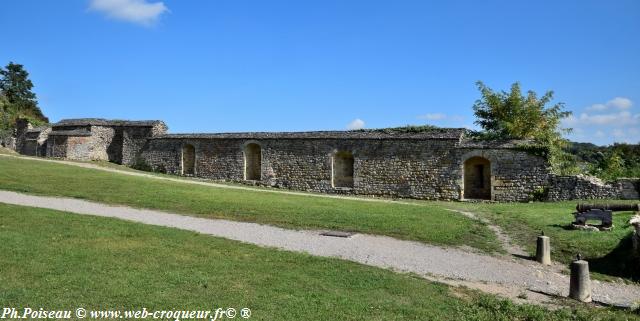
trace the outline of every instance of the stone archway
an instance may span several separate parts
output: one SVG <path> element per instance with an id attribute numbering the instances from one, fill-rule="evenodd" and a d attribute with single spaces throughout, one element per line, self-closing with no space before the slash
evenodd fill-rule
<path id="1" fill-rule="evenodd" d="M 245 173 L 245 180 L 261 180 L 261 168 L 262 158 L 261 149 L 260 145 L 254 143 L 250 143 L 245 146 L 244 151 Z"/>
<path id="2" fill-rule="evenodd" d="M 182 149 L 182 175 L 191 176 L 195 175 L 195 147 L 190 144 L 185 144 Z"/>
<path id="3" fill-rule="evenodd" d="M 476 199 L 491 200 L 491 165 L 489 160 L 482 157 L 476 156 L 468 159 L 464 162 L 464 167 L 463 171 L 464 179 L 464 199 Z"/>

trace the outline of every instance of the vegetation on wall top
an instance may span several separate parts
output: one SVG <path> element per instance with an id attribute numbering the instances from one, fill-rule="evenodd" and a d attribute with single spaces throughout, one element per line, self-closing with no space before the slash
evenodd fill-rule
<path id="1" fill-rule="evenodd" d="M 435 130 L 444 130 L 441 128 L 436 126 L 430 125 L 405 125 L 405 126 L 385 128 L 367 129 L 359 129 L 353 131 L 362 132 L 371 132 L 391 134 L 411 134 L 420 133 L 431 132 Z"/>
<path id="2" fill-rule="evenodd" d="M 560 124 L 561 120 L 571 115 L 570 111 L 565 111 L 563 102 L 550 105 L 553 99 L 554 91 L 548 91 L 543 95 L 539 97 L 534 91 L 530 90 L 524 96 L 518 82 L 512 84 L 510 91 L 494 91 L 479 80 L 477 85 L 482 97 L 476 101 L 473 108 L 476 119 L 475 123 L 484 130 L 476 134 L 477 137 L 487 139 L 526 139 L 534 142 L 530 147 L 538 151 L 543 151 L 555 173 L 566 175 L 576 173 L 577 169 L 571 161 L 571 156 L 564 149 L 569 143 L 562 135 L 570 132 L 571 128 L 562 128 Z"/>
<path id="3" fill-rule="evenodd" d="M 38 105 L 36 94 L 32 91 L 33 87 L 33 83 L 29 78 L 29 74 L 22 65 L 11 62 L 5 67 L 0 69 L 0 134 L 4 134 L 11 133 L 15 127 L 15 123 L 18 118 L 26 118 L 32 124 L 36 126 L 42 125 L 49 122 L 48 118 L 44 115 Z"/>

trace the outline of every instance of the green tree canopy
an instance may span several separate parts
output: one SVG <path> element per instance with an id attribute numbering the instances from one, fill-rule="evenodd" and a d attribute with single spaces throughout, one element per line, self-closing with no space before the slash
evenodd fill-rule
<path id="1" fill-rule="evenodd" d="M 553 91 L 547 91 L 541 98 L 533 91 L 528 91 L 526 97 L 522 94 L 519 82 L 512 84 L 510 92 L 503 91 L 499 92 L 494 91 L 478 80 L 477 85 L 483 97 L 476 101 L 473 107 L 477 119 L 475 123 L 481 126 L 487 133 L 499 138 L 520 139 L 544 139 L 548 136 L 557 136 L 561 137 L 563 132 L 569 131 L 559 127 L 561 119 L 572 114 L 568 111 L 563 111 L 564 106 L 561 102 L 547 108 L 547 105 L 553 100 Z"/>
<path id="2" fill-rule="evenodd" d="M 38 106 L 37 98 L 35 94 L 32 90 L 33 84 L 29 78 L 28 72 L 24 69 L 22 65 L 11 62 L 4 68 L 0 68 L 0 96 L 3 96 L 4 102 L 1 102 L 2 114 L 3 118 L 0 118 L 0 122 L 6 119 L 13 123 L 15 119 L 21 117 L 26 118 L 36 125 L 44 123 L 48 123 L 48 118 L 42 112 Z"/>
<path id="3" fill-rule="evenodd" d="M 549 106 L 553 98 L 553 91 L 547 91 L 541 98 L 533 91 L 528 91 L 525 97 L 522 92 L 518 82 L 512 84 L 510 92 L 502 91 L 498 92 L 493 90 L 478 80 L 477 85 L 482 97 L 476 101 L 473 107 L 477 119 L 475 123 L 482 127 L 485 135 L 491 138 L 506 139 L 532 139 L 539 145 L 548 149 L 549 160 L 555 172 L 566 173 L 572 171 L 568 155 L 563 150 L 568 141 L 563 138 L 563 134 L 571 131 L 571 129 L 559 127 L 562 119 L 572 114 L 568 111 L 564 111 L 564 103 L 559 103 Z"/>
<path id="4" fill-rule="evenodd" d="M 9 112 L 10 108 L 9 107 L 9 103 L 6 97 L 0 92 L 0 140 L 3 140 L 8 137 L 13 136 L 14 131 L 13 131 L 15 124 L 13 113 Z"/>

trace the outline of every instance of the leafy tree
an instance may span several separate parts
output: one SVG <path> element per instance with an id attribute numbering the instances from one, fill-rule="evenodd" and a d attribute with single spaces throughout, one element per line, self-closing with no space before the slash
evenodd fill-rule
<path id="1" fill-rule="evenodd" d="M 12 135 L 13 130 L 11 124 L 12 115 L 8 112 L 9 106 L 8 101 L 5 96 L 0 93 L 0 140 L 1 140 Z"/>
<path id="2" fill-rule="evenodd" d="M 604 171 L 604 175 L 601 175 L 605 178 L 613 179 L 622 176 L 625 168 L 625 163 L 621 156 L 618 152 L 612 152 L 605 158 L 603 163 Z"/>
<path id="3" fill-rule="evenodd" d="M 44 116 L 38 105 L 36 94 L 32 92 L 33 84 L 29 78 L 28 72 L 24 69 L 22 65 L 11 62 L 4 68 L 0 68 L 0 95 L 4 97 L 4 102 L 2 102 L 2 116 L 5 117 L 0 120 L 4 122 L 8 118 L 10 123 L 14 123 L 16 118 L 23 117 L 28 119 L 36 125 L 44 123 L 48 123 L 48 118 Z"/>
<path id="4" fill-rule="evenodd" d="M 10 114 L 8 111 L 9 109 L 9 105 L 8 101 L 5 96 L 0 93 L 0 130 L 2 129 L 6 129 L 5 127 L 9 122 Z"/>
<path id="5" fill-rule="evenodd" d="M 484 135 L 490 138 L 507 139 L 531 139 L 538 145 L 548 150 L 547 156 L 555 172 L 563 174 L 573 173 L 577 169 L 572 161 L 573 157 L 562 150 L 569 144 L 567 140 L 563 138 L 563 133 L 569 133 L 571 129 L 560 128 L 560 123 L 562 119 L 571 115 L 570 111 L 564 111 L 564 103 L 558 103 L 548 106 L 553 99 L 553 91 L 547 91 L 541 98 L 533 91 L 528 91 L 525 97 L 522 92 L 518 82 L 512 84 L 510 92 L 501 91 L 497 92 L 488 87 L 479 80 L 477 85 L 482 97 L 476 101 L 473 107 L 477 119 L 475 123 L 484 129 Z"/>

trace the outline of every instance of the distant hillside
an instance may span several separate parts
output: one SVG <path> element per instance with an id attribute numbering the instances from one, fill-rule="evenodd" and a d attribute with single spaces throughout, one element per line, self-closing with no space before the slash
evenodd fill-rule
<path id="1" fill-rule="evenodd" d="M 618 143 L 608 146 L 599 146 L 589 143 L 582 143 L 572 142 L 567 148 L 567 152 L 574 156 L 578 165 L 583 172 L 605 179 L 614 179 L 620 177 L 640 177 L 640 144 L 630 144 Z"/>

